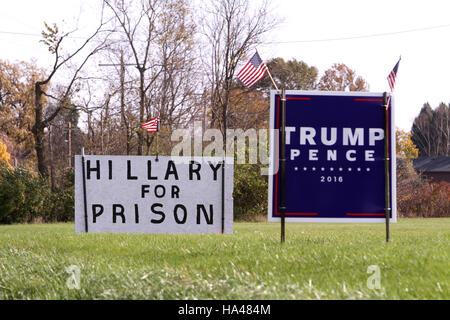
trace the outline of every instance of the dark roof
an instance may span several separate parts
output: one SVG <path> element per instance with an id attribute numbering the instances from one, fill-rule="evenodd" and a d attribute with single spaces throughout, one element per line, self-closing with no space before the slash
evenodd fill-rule
<path id="1" fill-rule="evenodd" d="M 431 172 L 450 172 L 450 156 L 438 156 L 434 157 L 420 157 L 416 159 L 413 160 L 413 164 L 414 168 L 418 171 Z"/>

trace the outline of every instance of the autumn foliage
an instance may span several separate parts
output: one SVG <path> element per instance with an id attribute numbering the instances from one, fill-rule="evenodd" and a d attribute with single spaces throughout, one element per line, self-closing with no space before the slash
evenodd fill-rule
<path id="1" fill-rule="evenodd" d="M 400 217 L 450 217 L 450 184 L 446 182 L 435 183 L 425 179 L 418 174 L 414 169 L 412 165 L 412 161 L 407 159 L 398 159 L 397 170 L 397 207 Z"/>
<path id="2" fill-rule="evenodd" d="M 423 182 L 419 188 L 409 188 L 409 192 L 403 197 L 398 199 L 398 204 L 400 215 L 403 217 L 450 217 L 450 183 L 444 182 L 435 183 Z"/>
<path id="3" fill-rule="evenodd" d="M 0 166 L 7 165 L 9 165 L 10 158 L 10 154 L 8 153 L 6 149 L 6 145 L 0 140 Z"/>

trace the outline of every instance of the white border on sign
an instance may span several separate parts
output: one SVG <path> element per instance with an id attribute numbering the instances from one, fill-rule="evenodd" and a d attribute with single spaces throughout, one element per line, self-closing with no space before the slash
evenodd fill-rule
<path id="1" fill-rule="evenodd" d="M 275 167 L 274 155 L 275 151 L 275 131 L 273 126 L 275 114 L 275 95 L 281 90 L 270 90 L 270 135 L 269 158 L 268 193 L 268 222 L 280 222 L 281 217 L 272 217 L 272 208 L 273 176 L 276 172 Z M 389 222 L 397 223 L 396 182 L 396 154 L 395 131 L 395 117 L 394 96 L 392 96 L 390 103 L 391 107 L 389 116 L 391 117 L 390 139 L 391 147 L 391 173 L 390 177 L 391 193 L 391 203 L 392 217 Z M 385 217 L 379 218 L 308 218 L 290 217 L 286 216 L 286 222 L 299 222 L 330 223 L 385 223 Z M 286 90 L 286 95 L 321 96 L 354 96 L 377 97 L 383 97 L 383 93 L 365 92 L 316 91 Z M 387 93 L 389 98 L 390 93 Z"/>

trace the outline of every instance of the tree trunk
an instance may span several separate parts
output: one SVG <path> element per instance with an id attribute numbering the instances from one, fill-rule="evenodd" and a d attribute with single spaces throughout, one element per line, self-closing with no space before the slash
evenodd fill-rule
<path id="1" fill-rule="evenodd" d="M 50 124 L 48 132 L 48 145 L 50 157 L 50 173 L 51 189 L 53 193 L 55 190 L 55 182 L 54 167 L 54 163 L 52 145 L 52 127 Z"/>
<path id="2" fill-rule="evenodd" d="M 48 170 L 46 164 L 45 152 L 44 139 L 44 129 L 45 127 L 43 117 L 43 113 L 42 98 L 43 92 L 41 88 L 41 85 L 38 81 L 35 85 L 35 124 L 32 130 L 35 140 L 35 148 L 37 159 L 38 170 L 41 175 L 46 178 L 48 177 Z"/>

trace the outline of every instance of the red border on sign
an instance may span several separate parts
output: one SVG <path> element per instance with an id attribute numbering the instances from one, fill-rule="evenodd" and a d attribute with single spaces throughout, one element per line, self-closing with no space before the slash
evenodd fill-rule
<path id="1" fill-rule="evenodd" d="M 385 213 L 346 213 L 347 216 L 385 216 Z"/>

